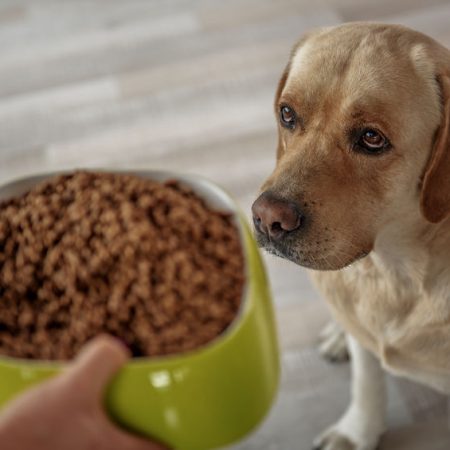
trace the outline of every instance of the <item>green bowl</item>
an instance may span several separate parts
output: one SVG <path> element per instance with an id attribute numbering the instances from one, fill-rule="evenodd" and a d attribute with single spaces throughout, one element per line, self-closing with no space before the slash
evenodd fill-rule
<path id="1" fill-rule="evenodd" d="M 189 186 L 212 207 L 232 212 L 239 230 L 245 255 L 247 280 L 239 313 L 235 320 L 224 333 L 204 347 L 182 354 L 162 357 L 133 359 L 120 370 L 108 387 L 105 398 L 106 408 L 112 418 L 128 430 L 157 439 L 174 449 L 193 450 L 212 449 L 230 444 L 244 437 L 261 422 L 273 402 L 279 382 L 279 358 L 274 316 L 269 286 L 259 252 L 245 219 L 234 201 L 221 189 L 211 182 L 198 177 L 158 171 L 119 171 L 159 181 L 176 179 Z M 0 409 L 18 394 L 34 385 L 59 373 L 63 367 L 63 363 L 55 362 L 22 360 L 0 356 Z M 0 201 L 24 193 L 39 182 L 57 173 L 51 173 L 22 179 L 0 187 Z"/>

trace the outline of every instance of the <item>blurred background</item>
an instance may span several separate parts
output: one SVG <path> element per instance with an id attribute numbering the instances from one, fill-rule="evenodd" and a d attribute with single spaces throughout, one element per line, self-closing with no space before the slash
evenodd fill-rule
<path id="1" fill-rule="evenodd" d="M 314 27 L 358 20 L 371 20 L 405 24 L 431 35 L 450 48 L 450 0 L 444 0 L 145 0 L 93 0 L 89 1 L 45 0 L 0 0 L 0 182 L 31 173 L 68 168 L 104 167 L 168 169 L 204 175 L 228 189 L 238 200 L 247 214 L 260 184 L 274 167 L 276 135 L 272 106 L 277 80 L 286 63 L 291 46 L 303 32 Z M 266 257 L 276 304 L 282 350 L 283 379 L 277 403 L 264 424 L 249 438 L 231 449 L 308 450 L 315 436 L 339 417 L 348 402 L 349 364 L 332 365 L 322 360 L 316 349 L 318 331 L 327 321 L 326 306 L 310 285 L 305 270 L 282 260 Z M 447 399 L 415 384 L 390 378 L 389 431 L 383 441 L 381 449 L 433 450 L 450 448 Z"/>

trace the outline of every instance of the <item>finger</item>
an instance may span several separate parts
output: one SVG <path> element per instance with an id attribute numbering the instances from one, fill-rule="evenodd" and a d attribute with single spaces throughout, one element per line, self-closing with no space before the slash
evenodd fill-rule
<path id="1" fill-rule="evenodd" d="M 105 388 L 108 382 L 112 377 L 124 364 L 130 356 L 129 352 L 123 344 L 118 340 L 108 335 L 100 335 L 89 342 L 80 352 L 66 373 L 66 381 L 72 384 L 72 387 L 77 395 L 90 399 L 95 402 L 102 397 Z"/>
<path id="2" fill-rule="evenodd" d="M 106 428 L 107 432 L 104 434 L 108 437 L 108 442 L 114 443 L 112 448 L 119 450 L 168 450 L 168 448 L 162 444 L 137 436 L 133 435 L 122 430 L 116 426 L 109 422 Z"/>
<path id="3" fill-rule="evenodd" d="M 145 439 L 124 434 L 122 438 L 114 441 L 114 444 L 117 445 L 117 449 L 124 450 L 168 450 L 168 447 L 166 447 L 161 444 L 154 442 Z"/>

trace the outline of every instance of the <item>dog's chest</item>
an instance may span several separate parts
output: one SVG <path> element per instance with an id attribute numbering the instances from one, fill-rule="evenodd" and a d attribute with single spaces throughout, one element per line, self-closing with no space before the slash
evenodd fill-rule
<path id="1" fill-rule="evenodd" d="M 327 296 L 333 308 L 346 323 L 351 321 L 351 328 L 357 328 L 359 333 L 365 334 L 365 339 L 371 341 L 371 347 L 393 346 L 407 333 L 408 325 L 416 314 L 413 306 L 420 301 L 419 293 L 414 291 L 410 286 L 401 284 L 394 284 L 388 279 L 370 268 L 360 268 L 356 270 L 350 268 L 336 274 L 336 280 L 331 280 L 330 288 L 335 290 L 335 295 Z"/>
<path id="2" fill-rule="evenodd" d="M 338 318 L 347 329 L 366 347 L 378 355 L 384 366 L 393 372 L 413 378 L 448 392 L 450 392 L 450 299 L 434 299 L 417 286 L 405 279 L 396 278 L 378 269 L 368 260 L 347 269 L 337 272 L 320 274 L 314 277 Z M 437 308 L 435 303 L 440 301 L 443 306 Z"/>

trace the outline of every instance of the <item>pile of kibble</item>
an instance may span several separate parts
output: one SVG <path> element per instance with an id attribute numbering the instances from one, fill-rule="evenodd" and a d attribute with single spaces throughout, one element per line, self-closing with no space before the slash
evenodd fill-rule
<path id="1" fill-rule="evenodd" d="M 203 345 L 222 333 L 234 319 L 240 306 L 244 282 L 244 262 L 238 230 L 229 214 L 212 210 L 190 190 L 175 182 L 160 183 L 130 175 L 82 172 L 49 179 L 22 196 L 0 204 L 0 354 L 16 357 L 39 359 L 67 359 L 73 357 L 85 342 L 99 333 L 106 332 L 120 338 L 131 350 L 134 356 L 151 356 L 183 352 Z"/>

